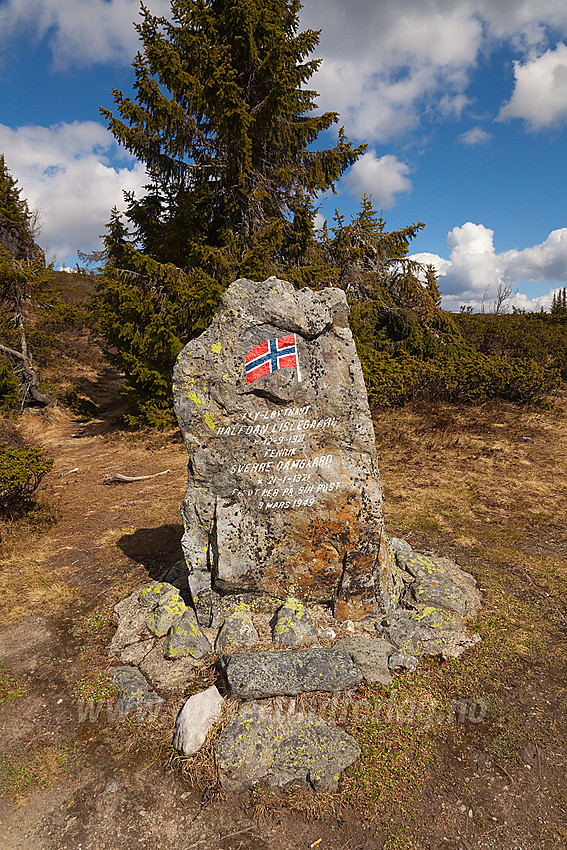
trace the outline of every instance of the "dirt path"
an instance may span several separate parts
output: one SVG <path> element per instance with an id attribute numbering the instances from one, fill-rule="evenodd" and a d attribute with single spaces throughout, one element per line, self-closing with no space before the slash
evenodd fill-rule
<path id="1" fill-rule="evenodd" d="M 322 837 L 319 850 L 522 848 L 528 850 L 567 846 L 566 752 L 567 589 L 567 428 L 564 416 L 520 414 L 508 406 L 499 411 L 389 413 L 376 421 L 391 532 L 409 538 L 413 544 L 456 555 L 461 564 L 475 573 L 485 592 L 481 650 L 454 666 L 425 665 L 418 676 L 400 682 L 401 695 L 485 695 L 491 703 L 487 723 L 423 729 L 391 725 L 365 743 L 362 771 L 349 774 L 338 802 L 286 797 L 284 804 L 261 791 L 238 798 L 210 796 L 202 782 L 190 783 L 169 751 L 173 721 L 184 697 L 170 693 L 155 726 L 139 727 L 103 715 L 95 722 L 79 717 L 81 698 L 105 688 L 106 649 L 112 630 L 108 615 L 112 605 L 150 577 L 159 576 L 180 557 L 181 525 L 177 508 L 184 492 L 186 452 L 176 435 L 144 437 L 114 433 L 101 422 L 82 425 L 59 411 L 24 417 L 25 436 L 44 445 L 56 462 L 43 487 L 43 527 L 23 523 L 5 535 L 0 598 L 0 717 L 3 751 L 0 761 L 0 849 L 5 850 L 130 850 L 160 846 L 160 850 L 296 850 Z M 106 474 L 150 475 L 170 469 L 170 473 L 131 484 L 104 485 Z M 51 511 L 56 522 L 44 524 Z"/>

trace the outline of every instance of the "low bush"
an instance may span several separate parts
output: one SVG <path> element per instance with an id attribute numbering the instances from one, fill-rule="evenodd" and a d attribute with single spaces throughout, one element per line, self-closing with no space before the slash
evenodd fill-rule
<path id="1" fill-rule="evenodd" d="M 20 383 L 12 368 L 12 365 L 6 357 L 0 357 L 0 409 L 6 414 L 19 409 L 20 405 L 19 389 Z"/>
<path id="2" fill-rule="evenodd" d="M 20 448 L 13 447 L 3 441 L 0 445 L 0 511 L 4 513 L 17 513 L 29 506 L 36 491 L 45 474 L 51 470 L 53 465 L 53 460 L 46 457 L 43 449 L 38 446 L 26 445 Z"/>

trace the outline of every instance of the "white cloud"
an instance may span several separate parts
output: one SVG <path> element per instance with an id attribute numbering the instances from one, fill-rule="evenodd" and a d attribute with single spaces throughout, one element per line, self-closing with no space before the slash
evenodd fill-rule
<path id="1" fill-rule="evenodd" d="M 71 65 L 78 66 L 115 61 L 127 62 L 131 61 L 138 46 L 138 36 L 132 23 L 139 20 L 139 0 L 9 0 L 0 7 L 0 45 L 9 50 L 11 40 L 23 33 L 39 40 L 46 38 L 52 51 L 54 67 L 60 70 Z M 152 0 L 147 4 L 155 14 L 166 15 L 171 7 L 168 0 Z"/>
<path id="2" fill-rule="evenodd" d="M 122 190 L 137 191 L 146 180 L 145 169 L 118 149 L 112 135 L 98 122 L 75 122 L 48 127 L 26 126 L 15 130 L 0 124 L 0 149 L 5 155 L 7 166 L 22 190 L 22 197 L 26 198 L 31 209 L 40 211 L 42 230 L 38 240 L 50 259 L 56 258 L 61 262 L 69 261 L 77 249 L 88 252 L 101 247 L 98 238 L 103 232 L 113 206 L 124 207 Z M 115 165 L 115 159 L 125 164 Z"/>
<path id="3" fill-rule="evenodd" d="M 411 183 L 408 177 L 409 167 L 392 155 L 386 155 L 378 158 L 374 151 L 367 151 L 355 163 L 341 182 L 341 186 L 354 196 L 361 198 L 365 194 L 372 194 L 373 206 L 387 208 L 393 206 L 395 202 L 395 195 L 401 192 L 407 192 L 411 190 Z"/>
<path id="4" fill-rule="evenodd" d="M 466 222 L 463 226 L 452 228 L 447 237 L 447 243 L 451 258 L 447 259 L 435 254 L 414 254 L 413 258 L 425 264 L 433 264 L 439 275 L 439 285 L 443 295 L 443 307 L 449 310 L 458 310 L 461 304 L 469 304 L 479 310 L 483 304 L 488 310 L 496 296 L 499 286 L 510 286 L 513 290 L 524 281 L 545 281 L 567 285 L 567 228 L 552 231 L 544 242 L 521 250 L 513 249 L 499 254 L 495 252 L 493 231 L 481 224 Z M 554 289 L 549 294 L 532 299 L 521 293 L 515 293 L 509 304 L 520 308 L 536 310 L 550 306 Z"/>
<path id="5" fill-rule="evenodd" d="M 492 134 L 477 126 L 472 128 L 464 133 L 459 138 L 460 142 L 468 146 L 477 146 L 487 144 L 492 138 Z"/>
<path id="6" fill-rule="evenodd" d="M 320 45 L 314 52 L 324 60 L 312 83 L 320 93 L 320 107 L 339 111 L 349 135 L 372 142 L 385 142 L 418 126 L 423 110 L 443 118 L 459 116 L 472 103 L 465 91 L 481 51 L 500 41 L 509 42 L 529 59 L 516 67 L 517 85 L 512 101 L 503 111 L 510 117 L 517 111 L 531 121 L 534 109 L 547 110 L 544 104 L 530 108 L 522 96 L 524 81 L 537 77 L 549 100 L 563 95 L 553 94 L 550 72 L 539 63 L 547 54 L 534 61 L 531 51 L 542 51 L 549 47 L 550 29 L 567 38 L 567 4 L 562 0 L 484 0 L 338 0 L 306 0 L 301 12 L 302 26 L 322 29 Z M 8 50 L 19 34 L 32 40 L 45 39 L 51 48 L 56 69 L 105 62 L 130 62 L 138 46 L 138 37 L 132 23 L 139 20 L 139 0 L 4 0 L 0 8 L 0 49 Z M 167 16 L 170 12 L 170 0 L 147 0 L 152 13 Z"/>
<path id="7" fill-rule="evenodd" d="M 524 119 L 534 129 L 541 129 L 558 123 L 567 118 L 567 45 L 560 43 L 553 49 L 536 58 L 529 59 L 523 63 L 514 62 L 515 85 L 511 100 L 501 108 L 499 116 L 501 120 L 516 118 Z"/>

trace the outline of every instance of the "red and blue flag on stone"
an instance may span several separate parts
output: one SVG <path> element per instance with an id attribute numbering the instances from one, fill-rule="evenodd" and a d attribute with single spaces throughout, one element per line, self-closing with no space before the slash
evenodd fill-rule
<path id="1" fill-rule="evenodd" d="M 299 368 L 297 342 L 295 333 L 288 336 L 267 340 L 248 351 L 245 361 L 246 383 L 248 384 L 279 369 L 286 367 L 297 367 L 298 382 L 301 378 Z"/>

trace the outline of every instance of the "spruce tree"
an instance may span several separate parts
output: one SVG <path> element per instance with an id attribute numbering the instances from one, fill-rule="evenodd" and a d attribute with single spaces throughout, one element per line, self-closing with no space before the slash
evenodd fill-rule
<path id="1" fill-rule="evenodd" d="M 21 198 L 21 190 L 17 185 L 17 180 L 12 177 L 6 165 L 4 155 L 0 153 L 0 223 L 17 230 L 22 236 L 31 238 L 30 223 L 31 215 L 26 200 Z"/>
<path id="2" fill-rule="evenodd" d="M 0 362 L 0 369 L 5 377 L 9 374 L 8 363 L 12 369 L 14 377 L 1 381 L 6 397 L 2 403 L 14 407 L 14 393 L 17 386 L 20 409 L 30 400 L 42 404 L 51 404 L 53 399 L 41 391 L 39 385 L 39 372 L 33 361 L 26 334 L 25 307 L 35 293 L 51 279 L 51 268 L 46 269 L 42 251 L 34 245 L 30 225 L 32 217 L 26 200 L 21 198 L 21 190 L 7 168 L 4 156 L 0 154 L 0 224 L 10 238 L 6 244 L 17 243 L 17 248 L 10 250 L 0 243 L 0 303 L 6 313 L 0 317 L 0 353 L 9 359 Z"/>
<path id="3" fill-rule="evenodd" d="M 174 359 L 181 345 L 208 325 L 224 286 L 241 275 L 260 280 L 275 273 L 301 283 L 317 283 L 328 273 L 314 235 L 314 197 L 331 187 L 366 148 L 353 148 L 340 128 L 336 145 L 323 151 L 312 148 L 319 135 L 338 121 L 335 111 L 316 115 L 315 92 L 306 87 L 320 60 L 308 58 L 318 42 L 318 31 L 299 31 L 300 0 L 171 0 L 171 20 L 155 16 L 143 5 L 137 29 L 142 45 L 133 63 L 135 98 L 113 90 L 116 113 L 101 109 L 115 138 L 145 165 L 150 179 L 142 197 L 127 196 L 126 224 L 115 213 L 106 238 L 108 262 L 99 297 L 100 324 L 130 382 L 131 421 L 165 425 L 171 420 L 171 401 L 160 378 L 157 394 L 154 373 L 169 381 Z"/>

